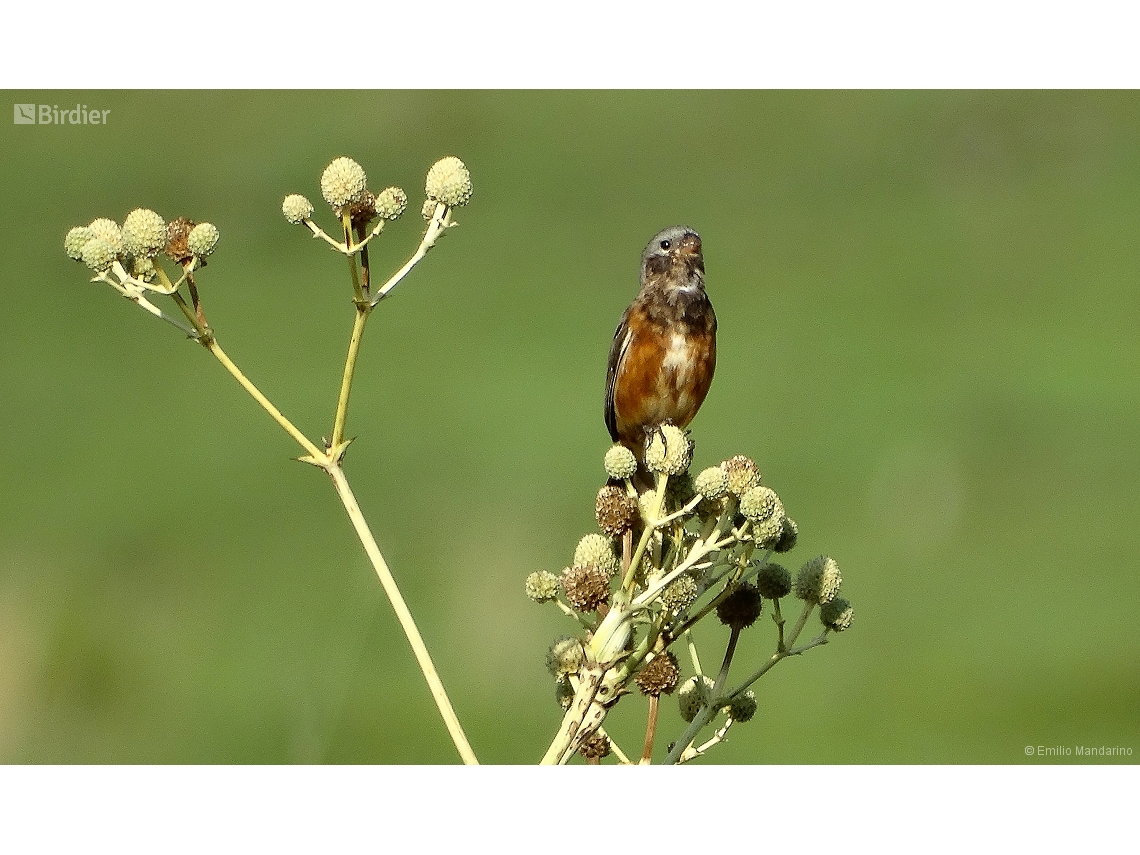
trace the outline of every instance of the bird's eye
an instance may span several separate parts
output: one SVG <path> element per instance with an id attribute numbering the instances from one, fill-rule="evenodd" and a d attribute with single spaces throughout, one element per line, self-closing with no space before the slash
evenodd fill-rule
<path id="1" fill-rule="evenodd" d="M 664 250 L 668 250 L 671 246 L 671 242 L 667 239 L 660 242 L 660 248 Z"/>

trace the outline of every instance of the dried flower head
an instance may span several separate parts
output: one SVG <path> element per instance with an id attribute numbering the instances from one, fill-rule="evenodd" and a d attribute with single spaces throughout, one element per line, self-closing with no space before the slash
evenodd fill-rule
<path id="1" fill-rule="evenodd" d="M 609 586 L 609 574 L 594 565 L 576 565 L 565 569 L 562 575 L 562 587 L 571 606 L 579 611 L 586 612 L 594 611 L 600 606 L 608 601 L 610 593 Z"/>
<path id="2" fill-rule="evenodd" d="M 671 652 L 665 652 L 655 656 L 637 675 L 635 680 L 642 694 L 649 696 L 659 696 L 663 694 L 671 694 L 676 688 L 679 681 L 680 673 L 676 658 Z"/>
<path id="3" fill-rule="evenodd" d="M 761 483 L 761 474 L 755 463 L 748 457 L 744 455 L 736 455 L 721 464 L 726 476 L 728 491 L 737 496 L 741 496 L 749 489 Z"/>
<path id="4" fill-rule="evenodd" d="M 595 505 L 595 516 L 600 528 L 608 537 L 618 537 L 630 530 L 639 519 L 639 513 L 637 501 L 628 495 L 624 488 L 611 484 L 602 487 L 598 493 Z"/>
<path id="5" fill-rule="evenodd" d="M 196 225 L 194 221 L 184 217 L 178 217 L 167 224 L 167 240 L 164 252 L 175 262 L 182 263 L 193 258 L 193 253 L 190 249 L 188 243 L 189 235 Z"/>
<path id="6" fill-rule="evenodd" d="M 588 760 L 599 760 L 607 756 L 611 753 L 611 743 L 609 738 L 603 733 L 599 732 L 595 732 L 585 739 L 579 747 L 579 753 Z"/>

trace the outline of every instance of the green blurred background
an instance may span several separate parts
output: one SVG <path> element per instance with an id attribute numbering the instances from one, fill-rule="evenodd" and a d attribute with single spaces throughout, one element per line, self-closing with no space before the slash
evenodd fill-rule
<path id="1" fill-rule="evenodd" d="M 199 281 L 209 318 L 228 353 L 311 438 L 328 433 L 352 315 L 345 262 L 280 215 L 281 198 L 298 191 L 318 202 L 320 170 L 338 154 L 359 160 L 375 188 L 398 183 L 410 192 L 409 213 L 372 246 L 374 270 L 394 270 L 418 244 L 423 173 L 438 157 L 456 153 L 471 167 L 476 194 L 457 227 L 376 313 L 366 336 L 350 418 L 349 477 L 418 621 L 481 761 L 524 764 L 538 760 L 561 719 L 543 663 L 547 642 L 573 628 L 558 612 L 525 599 L 522 579 L 535 568 L 561 570 L 592 521 L 607 436 L 602 419 L 605 358 L 618 316 L 635 293 L 639 251 L 660 227 L 684 221 L 703 235 L 709 292 L 720 318 L 717 379 L 693 427 L 698 469 L 739 452 L 753 456 L 802 528 L 792 567 L 823 551 L 839 560 L 857 619 L 834 643 L 782 664 L 759 683 L 760 713 L 708 759 L 719 763 L 1041 763 L 1025 746 L 1109 745 L 1140 751 L 1140 653 L 1136 558 L 1140 329 L 1140 96 L 1135 93 L 919 92 L 9 92 L 11 101 L 111 109 L 107 127 L 3 124 L 0 415 L 6 449 L 0 476 L 0 760 L 11 762 L 452 762 L 457 759 L 390 608 L 326 479 L 289 459 L 299 451 L 205 352 L 88 278 L 61 250 L 68 228 L 140 206 L 217 224 L 223 239 Z M 607 725 L 629 752 L 639 746 L 645 704 L 634 697 L 619 704 Z M 741 642 L 742 667 L 772 649 L 767 620 Z M 709 668 L 728 635 L 718 624 L 698 636 Z M 672 702 L 662 724 L 663 743 L 681 733 Z"/>

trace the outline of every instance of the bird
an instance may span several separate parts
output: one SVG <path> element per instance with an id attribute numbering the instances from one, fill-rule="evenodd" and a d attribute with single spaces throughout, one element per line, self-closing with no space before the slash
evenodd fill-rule
<path id="1" fill-rule="evenodd" d="M 621 317 L 609 351 L 605 401 L 605 422 L 612 440 L 631 449 L 643 470 L 646 439 L 655 427 L 667 422 L 684 429 L 692 420 L 709 392 L 716 363 L 716 316 L 704 286 L 705 271 L 701 239 L 695 230 L 678 224 L 662 230 L 649 242 L 641 256 L 640 291 Z"/>

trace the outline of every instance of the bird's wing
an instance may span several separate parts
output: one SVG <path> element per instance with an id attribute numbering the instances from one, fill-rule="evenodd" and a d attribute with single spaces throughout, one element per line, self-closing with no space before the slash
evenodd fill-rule
<path id="1" fill-rule="evenodd" d="M 613 441 L 617 442 L 619 438 L 617 428 L 615 405 L 615 384 L 619 366 L 628 347 L 632 335 L 628 327 L 629 308 L 627 308 L 620 321 L 615 333 L 611 346 L 608 359 L 605 405 L 605 422 Z"/>

